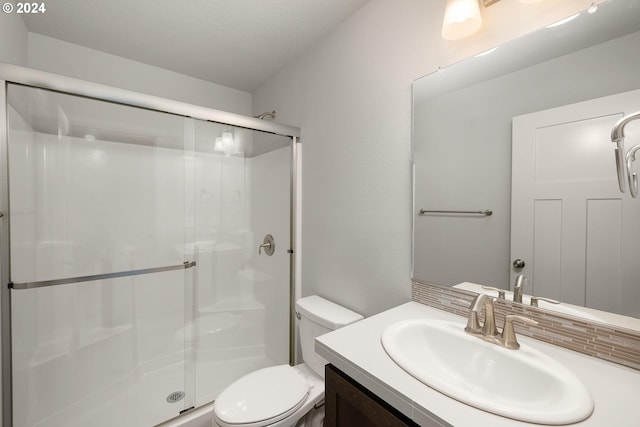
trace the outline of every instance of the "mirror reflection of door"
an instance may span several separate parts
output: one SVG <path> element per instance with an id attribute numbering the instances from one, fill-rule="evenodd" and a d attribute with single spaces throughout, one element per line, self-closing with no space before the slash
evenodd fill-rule
<path id="1" fill-rule="evenodd" d="M 511 284 L 518 274 L 526 274 L 532 287 L 525 292 L 576 304 L 638 317 L 640 309 L 634 302 L 640 300 L 640 259 L 636 258 L 640 250 L 640 201 L 619 192 L 614 161 L 614 145 L 610 139 L 611 129 L 616 121 L 625 115 L 640 110 L 640 90 L 638 90 L 520 116 L 513 118 L 512 165 L 511 259 L 523 258 L 526 262 L 524 269 L 511 271 Z M 631 128 L 627 133 L 627 148 L 640 141 L 640 125 L 634 133 Z"/>

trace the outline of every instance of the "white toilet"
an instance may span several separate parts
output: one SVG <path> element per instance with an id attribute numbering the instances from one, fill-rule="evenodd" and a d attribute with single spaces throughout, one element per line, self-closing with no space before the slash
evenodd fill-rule
<path id="1" fill-rule="evenodd" d="M 315 338 L 336 329 L 362 319 L 361 315 L 318 296 L 310 296 L 299 299 L 296 303 L 296 312 L 300 315 L 299 331 L 304 362 L 296 366 L 280 365 L 257 370 L 239 379 L 226 388 L 214 402 L 212 427 L 292 427 L 324 399 L 324 366 L 328 362 L 315 353 Z"/>

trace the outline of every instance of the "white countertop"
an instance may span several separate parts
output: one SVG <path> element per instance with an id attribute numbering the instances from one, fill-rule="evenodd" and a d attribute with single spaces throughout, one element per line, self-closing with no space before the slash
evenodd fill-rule
<path id="1" fill-rule="evenodd" d="M 475 408 L 448 397 L 416 380 L 397 365 L 386 353 L 380 341 L 380 336 L 386 327 L 396 322 L 409 319 L 426 318 L 455 321 L 463 328 L 467 322 L 465 318 L 415 302 L 410 302 L 325 335 L 316 339 L 316 351 L 331 363 L 401 412 L 422 426 L 450 425 L 457 426 L 515 427 L 536 425 L 495 415 Z M 588 419 L 572 425 L 583 427 L 640 427 L 640 372 L 632 369 L 519 335 L 518 340 L 544 352 L 571 370 L 581 379 L 592 395 L 596 409 Z"/>

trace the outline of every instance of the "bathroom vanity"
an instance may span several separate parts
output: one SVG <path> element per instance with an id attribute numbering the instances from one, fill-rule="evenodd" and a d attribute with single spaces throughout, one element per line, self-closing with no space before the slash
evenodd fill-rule
<path id="1" fill-rule="evenodd" d="M 372 426 L 390 426 L 394 427 L 417 426 L 414 422 L 358 383 L 333 365 L 326 365 L 325 376 L 325 416 L 324 427 Z"/>
<path id="2" fill-rule="evenodd" d="M 428 319 L 438 322 L 444 321 L 458 323 L 463 330 L 468 319 L 415 302 L 409 302 L 316 339 L 316 351 L 332 364 L 327 368 L 326 387 L 326 425 L 331 426 L 349 425 L 348 420 L 355 420 L 350 425 L 416 425 L 429 427 L 466 425 L 500 427 L 531 426 L 531 424 L 475 408 L 443 394 L 419 381 L 396 364 L 385 351 L 381 341 L 382 334 L 391 324 L 412 319 Z M 640 371 L 619 365 L 523 336 L 517 336 L 520 343 L 543 353 L 570 370 L 584 385 L 593 399 L 594 409 L 589 418 L 571 425 L 590 427 L 609 425 L 633 427 L 640 424 L 640 417 L 637 412 Z M 377 414 L 366 418 L 358 418 L 370 413 Z M 528 387 L 525 380 L 520 387 Z"/>

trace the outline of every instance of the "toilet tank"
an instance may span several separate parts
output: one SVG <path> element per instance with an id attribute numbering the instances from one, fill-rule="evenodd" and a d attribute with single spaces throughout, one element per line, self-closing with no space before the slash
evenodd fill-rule
<path id="1" fill-rule="evenodd" d="M 296 303 L 296 312 L 300 315 L 299 328 L 299 334 L 304 362 L 315 372 L 322 378 L 324 378 L 324 366 L 329 362 L 315 353 L 315 338 L 319 336 L 362 319 L 363 316 L 323 298 L 314 295 L 299 299 Z"/>

